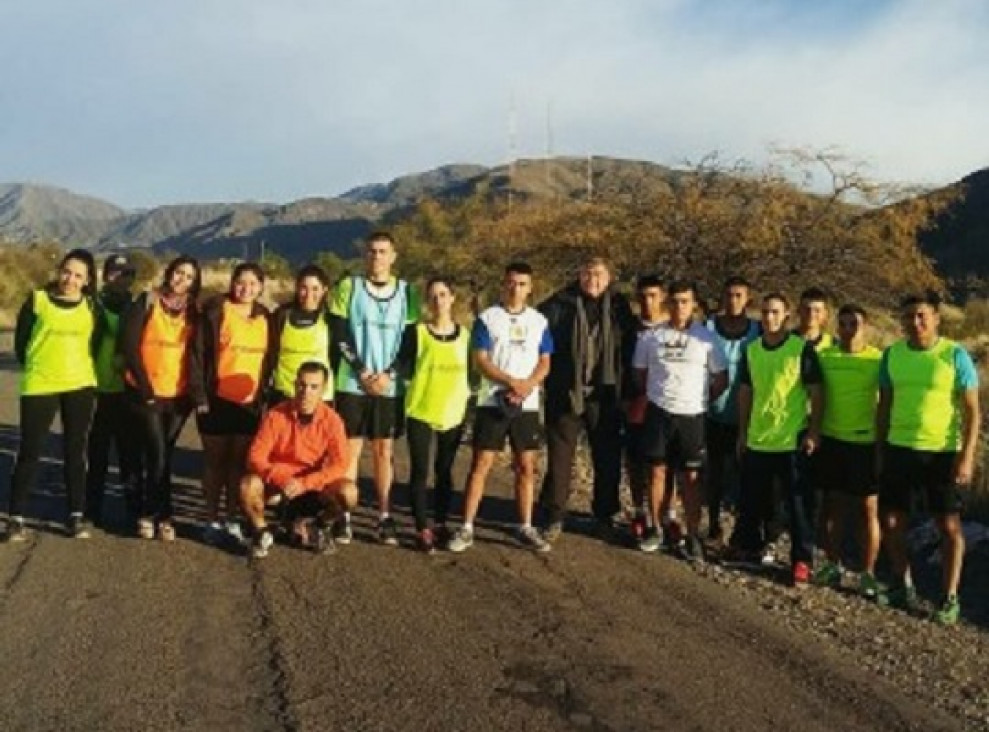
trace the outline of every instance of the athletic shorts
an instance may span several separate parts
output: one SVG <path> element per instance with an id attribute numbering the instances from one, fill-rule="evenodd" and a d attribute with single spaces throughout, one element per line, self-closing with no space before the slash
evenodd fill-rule
<path id="1" fill-rule="evenodd" d="M 961 496 L 954 480 L 954 466 L 958 455 L 954 452 L 937 452 L 917 450 L 886 444 L 883 453 L 883 473 L 880 486 L 880 505 L 885 510 L 910 512 L 916 495 L 922 496 L 926 502 L 927 511 L 934 515 L 945 515 L 960 512 L 962 505 Z"/>
<path id="2" fill-rule="evenodd" d="M 261 417 L 259 409 L 253 406 L 240 405 L 218 397 L 212 396 L 208 400 L 208 410 L 205 414 L 196 412 L 196 418 L 197 426 L 200 434 L 210 436 L 253 436 L 257 433 Z"/>
<path id="3" fill-rule="evenodd" d="M 381 439 L 396 439 L 404 434 L 405 419 L 404 408 L 404 398 L 362 394 L 360 395 L 338 392 L 335 397 L 335 409 L 343 421 L 348 438 Z"/>
<path id="4" fill-rule="evenodd" d="M 705 414 L 679 415 L 670 413 L 650 402 L 646 409 L 642 438 L 642 453 L 645 460 L 652 464 L 665 464 L 678 469 L 699 469 L 703 466 L 706 456 L 705 429 Z"/>
<path id="5" fill-rule="evenodd" d="M 494 407 L 477 407 L 473 428 L 473 446 L 475 450 L 492 451 L 500 452 L 505 447 L 506 438 L 515 453 L 538 450 L 543 443 L 543 429 L 538 411 L 521 411 L 512 416 L 506 416 L 501 409 Z"/>
<path id="6" fill-rule="evenodd" d="M 854 443 L 829 437 L 824 437 L 817 453 L 817 459 L 815 467 L 817 484 L 823 491 L 857 497 L 875 496 L 878 492 L 878 482 L 875 472 L 875 443 Z"/>

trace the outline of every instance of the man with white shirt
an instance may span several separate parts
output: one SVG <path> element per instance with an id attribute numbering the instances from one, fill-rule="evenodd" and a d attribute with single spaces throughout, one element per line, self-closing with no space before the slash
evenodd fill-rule
<path id="1" fill-rule="evenodd" d="M 642 437 L 642 454 L 651 463 L 650 504 L 652 523 L 640 545 L 642 551 L 653 552 L 660 548 L 660 511 L 665 491 L 667 470 L 680 470 L 686 517 L 687 535 L 678 550 L 690 560 L 703 560 L 703 549 L 698 535 L 701 510 L 698 480 L 705 458 L 705 416 L 711 399 L 717 398 L 727 387 L 727 360 L 722 348 L 709 330 L 692 319 L 697 303 L 696 289 L 692 283 L 679 281 L 671 284 L 668 293 L 669 321 L 649 331 L 638 341 L 633 359 L 633 367 L 648 399 Z"/>
<path id="2" fill-rule="evenodd" d="M 473 432 L 474 452 L 466 490 L 463 526 L 449 542 L 449 551 L 460 553 L 474 544 L 474 521 L 479 508 L 488 474 L 507 440 L 511 446 L 514 462 L 516 500 L 519 514 L 519 542 L 535 551 L 548 551 L 551 547 L 532 524 L 533 504 L 537 454 L 542 442 L 542 426 L 540 420 L 540 387 L 549 372 L 553 344 L 546 318 L 527 303 L 532 287 L 532 269 L 526 262 L 508 264 L 503 278 L 501 303 L 486 309 L 476 319 L 471 337 L 475 364 L 482 377 Z"/>

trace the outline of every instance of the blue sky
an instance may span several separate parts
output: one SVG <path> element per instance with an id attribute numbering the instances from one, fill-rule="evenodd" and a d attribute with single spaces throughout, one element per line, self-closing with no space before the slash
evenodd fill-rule
<path id="1" fill-rule="evenodd" d="M 454 162 L 501 163 L 509 156 L 509 111 L 515 107 L 517 155 L 536 157 L 546 153 L 547 110 L 551 110 L 554 154 L 606 154 L 675 164 L 714 151 L 759 161 L 769 144 L 835 146 L 868 162 L 877 177 L 932 185 L 948 182 L 989 164 L 989 65 L 984 41 L 989 35 L 989 4 L 981 0 L 837 0 L 833 2 L 700 0 L 511 0 L 468 3 L 449 0 L 170 0 L 161 4 L 128 0 L 0 0 L 0 181 L 28 180 L 55 184 L 131 206 L 206 200 L 286 201 L 307 195 L 332 195 L 357 185 Z"/>

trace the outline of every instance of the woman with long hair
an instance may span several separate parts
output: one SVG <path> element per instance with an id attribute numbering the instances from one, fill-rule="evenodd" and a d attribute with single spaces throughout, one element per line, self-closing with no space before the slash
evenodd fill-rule
<path id="1" fill-rule="evenodd" d="M 144 458 L 145 474 L 137 503 L 137 531 L 140 538 L 151 539 L 157 534 L 164 541 L 175 540 L 172 499 L 172 458 L 176 441 L 193 408 L 206 404 L 201 379 L 191 378 L 192 350 L 199 323 L 197 300 L 201 287 L 201 271 L 197 260 L 187 256 L 178 256 L 167 265 L 160 286 L 139 296 L 125 314 L 121 328 L 121 346 L 126 366 L 127 393 L 139 426 L 140 450 Z"/>
<path id="2" fill-rule="evenodd" d="M 334 394 L 332 373 L 330 361 L 330 326 L 325 304 L 330 283 L 328 277 L 322 268 L 314 264 L 308 264 L 299 270 L 295 282 L 295 295 L 293 301 L 279 307 L 275 312 L 272 319 L 273 342 L 275 350 L 274 361 L 273 388 L 268 401 L 271 406 L 293 397 L 298 367 L 307 362 L 317 362 L 325 366 L 330 372 L 323 401 L 331 402 Z"/>
<path id="3" fill-rule="evenodd" d="M 207 518 L 204 539 L 209 543 L 218 544 L 229 538 L 242 542 L 243 535 L 239 521 L 239 485 L 244 473 L 251 441 L 258 429 L 265 391 L 274 366 L 270 334 L 269 311 L 258 300 L 264 289 L 264 272 L 258 264 L 247 262 L 237 265 L 233 271 L 228 292 L 209 301 L 204 308 L 195 348 L 195 372 L 203 381 L 207 404 L 197 411 L 197 423 L 203 444 L 205 464 L 203 479 Z M 226 529 L 219 522 L 221 493 L 225 497 Z"/>
<path id="4" fill-rule="evenodd" d="M 20 385 L 20 423 L 21 439 L 11 481 L 7 539 L 22 542 L 26 537 L 24 522 L 25 505 L 36 482 L 41 453 L 56 413 L 60 414 L 63 430 L 62 439 L 65 483 L 69 512 L 67 524 L 68 533 L 77 538 L 90 538 L 90 528 L 84 517 L 85 506 L 87 441 L 94 409 L 96 380 L 94 350 L 100 338 L 97 308 L 93 295 L 96 282 L 96 267 L 92 253 L 77 248 L 68 252 L 60 261 L 56 280 L 30 294 L 19 311 L 15 333 L 15 354 L 24 371 Z"/>

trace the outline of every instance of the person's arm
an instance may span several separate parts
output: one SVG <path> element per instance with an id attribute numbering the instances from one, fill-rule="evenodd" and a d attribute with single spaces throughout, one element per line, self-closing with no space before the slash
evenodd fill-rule
<path id="1" fill-rule="evenodd" d="M 888 368 L 888 359 L 889 349 L 883 352 L 880 366 L 879 381 L 879 395 L 875 419 L 875 438 L 874 475 L 876 479 L 881 478 L 883 471 L 884 454 L 890 427 L 890 418 L 893 400 L 893 389 Z"/>
<path id="2" fill-rule="evenodd" d="M 549 374 L 551 366 L 551 359 L 554 349 L 554 344 L 550 329 L 546 327 L 542 334 L 539 345 L 539 356 L 536 366 L 529 376 L 520 383 L 521 390 L 513 389 L 516 395 L 522 399 L 528 397 L 531 392 L 539 387 L 545 380 Z"/>
<path id="3" fill-rule="evenodd" d="M 802 449 L 808 454 L 812 454 L 820 445 L 821 426 L 825 398 L 823 378 L 816 349 L 808 343 L 804 348 L 801 357 L 801 380 L 808 393 L 810 406 L 807 432 L 803 441 Z"/>
<path id="4" fill-rule="evenodd" d="M 326 450 L 319 469 L 300 478 L 300 482 L 305 490 L 320 490 L 345 477 L 348 463 L 348 441 L 342 420 L 334 413 L 330 413 L 328 423 L 328 438 L 326 442 Z"/>
<path id="5" fill-rule="evenodd" d="M 271 413 L 262 419 L 257 432 L 252 441 L 249 449 L 247 462 L 248 472 L 257 475 L 266 483 L 272 483 L 274 469 L 271 460 L 271 455 L 277 436 L 275 423 L 278 418 L 277 414 Z"/>
<path id="6" fill-rule="evenodd" d="M 207 391 L 210 380 L 208 372 L 210 368 L 209 360 L 213 357 L 212 353 L 213 325 L 212 320 L 214 316 L 219 317 L 219 310 L 212 309 L 208 305 L 201 310 L 197 311 L 192 308 L 188 309 L 188 317 L 195 319 L 191 341 L 187 348 L 189 393 L 192 397 L 198 411 L 205 412 L 208 408 L 208 400 Z"/>
<path id="7" fill-rule="evenodd" d="M 954 468 L 954 478 L 957 485 L 969 485 L 974 475 L 974 468 L 980 428 L 979 382 L 977 371 L 970 355 L 963 347 L 956 345 L 955 358 L 956 382 L 956 390 L 959 395 L 960 405 L 962 413 L 962 444 Z"/>
<path id="8" fill-rule="evenodd" d="M 412 328 L 407 327 L 404 332 L 397 356 L 394 362 L 394 368 L 397 374 L 405 379 L 411 379 L 414 375 L 415 366 L 418 352 L 418 328 L 413 326 Z"/>
<path id="9" fill-rule="evenodd" d="M 327 307 L 331 328 L 331 340 L 334 345 L 334 357 L 332 361 L 334 371 L 338 368 L 340 360 L 346 361 L 355 374 L 362 375 L 368 370 L 360 357 L 349 323 L 349 308 L 354 284 L 353 277 L 345 277 L 338 282 L 327 301 Z"/>
<path id="10" fill-rule="evenodd" d="M 717 340 L 713 338 L 710 341 L 710 350 L 708 356 L 708 370 L 710 375 L 709 388 L 709 401 L 717 400 L 727 389 L 729 384 L 728 373 L 728 360 L 723 348 Z"/>
<path id="11" fill-rule="evenodd" d="M 24 367 L 26 360 L 26 353 L 37 317 L 34 310 L 34 292 L 28 295 L 18 312 L 15 329 L 14 342 L 15 357 L 20 365 Z"/>
<path id="12" fill-rule="evenodd" d="M 90 353 L 94 363 L 98 355 L 103 338 L 109 328 L 106 318 L 105 308 L 98 298 L 84 295 L 80 307 L 88 307 L 93 320 L 93 331 L 90 340 Z"/>
<path id="13" fill-rule="evenodd" d="M 273 315 L 267 306 L 255 303 L 253 315 L 264 318 L 267 324 L 268 337 L 259 380 L 259 386 L 255 401 L 256 405 L 263 402 L 270 389 L 274 373 L 277 366 L 278 352 L 278 343 L 274 331 Z"/>
<path id="14" fill-rule="evenodd" d="M 738 439 L 736 449 L 737 453 L 740 457 L 746 450 L 748 439 L 748 432 L 751 419 L 751 414 L 753 402 L 753 391 L 750 371 L 748 365 L 747 350 L 743 348 L 737 371 L 738 385 L 738 399 L 737 403 L 738 415 Z"/>
<path id="15" fill-rule="evenodd" d="M 148 305 L 147 300 L 149 293 L 142 293 L 122 314 L 118 342 L 118 348 L 122 356 L 125 368 L 132 376 L 137 383 L 137 388 L 145 402 L 153 402 L 154 396 L 153 391 L 148 374 L 141 357 L 140 348 Z"/>

